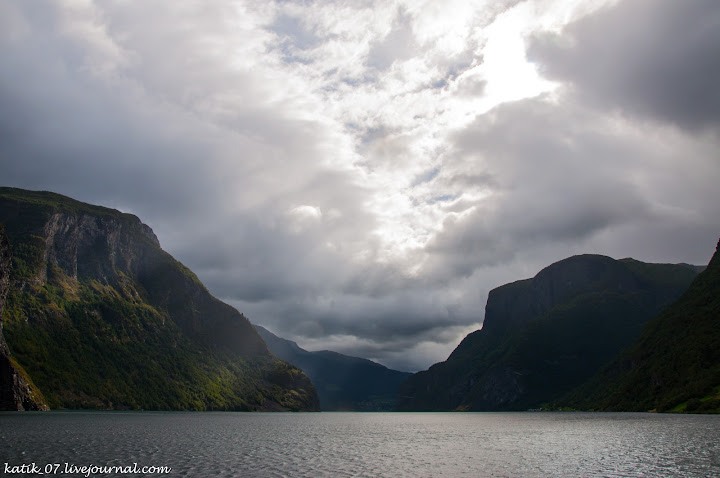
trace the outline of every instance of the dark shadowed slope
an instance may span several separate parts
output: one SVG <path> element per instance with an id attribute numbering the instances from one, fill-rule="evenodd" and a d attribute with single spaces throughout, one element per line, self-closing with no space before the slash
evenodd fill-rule
<path id="1" fill-rule="evenodd" d="M 89 205 L 52 193 L 0 188 L 0 223 L 4 223 L 13 255 L 11 278 L 4 315 L 4 333 L 12 356 L 39 388 L 52 408 L 125 408 L 215 410 L 253 410 L 272 409 L 313 410 L 318 408 L 316 391 L 303 372 L 273 357 L 248 320 L 233 308 L 214 298 L 191 271 L 162 250 L 152 230 L 136 217 L 115 210 Z"/>
<path id="2" fill-rule="evenodd" d="M 10 246 L 2 226 L 0 224 L 0 410 L 44 410 L 48 408 L 42 395 L 37 389 L 22 368 L 13 360 L 3 334 L 2 319 L 6 296 L 10 282 L 11 260 Z"/>
<path id="3" fill-rule="evenodd" d="M 708 266 L 693 282 L 687 291 L 674 303 L 647 324 L 640 338 L 610 365 L 584 385 L 559 402 L 556 406 L 600 410 L 639 411 L 655 410 L 662 411 L 709 412 L 720 413 L 720 250 L 716 251 Z"/>
<path id="4" fill-rule="evenodd" d="M 301 348 L 294 342 L 278 337 L 262 327 L 255 326 L 273 354 L 303 370 L 310 378 L 315 386 L 319 396 L 321 410 L 389 411 L 394 408 L 397 391 L 401 382 L 412 374 L 389 369 L 384 366 L 372 361 L 328 351 L 307 351 Z"/>
<path id="5" fill-rule="evenodd" d="M 617 260 L 599 255 L 582 255 L 569 258 L 545 268 L 533 278 L 505 285 L 491 291 L 488 298 L 483 328 L 468 335 L 445 362 L 433 365 L 429 370 L 417 373 L 401 386 L 398 403 L 399 410 L 519 410 L 538 407 L 545 402 L 556 399 L 586 380 L 638 337 L 644 325 L 665 306 L 680 296 L 697 274 L 697 269 L 687 265 L 648 264 L 630 259 Z"/>

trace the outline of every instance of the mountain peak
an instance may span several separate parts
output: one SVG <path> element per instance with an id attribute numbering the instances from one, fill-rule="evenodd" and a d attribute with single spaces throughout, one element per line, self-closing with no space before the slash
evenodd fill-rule
<path id="1" fill-rule="evenodd" d="M 649 264 L 633 260 L 618 261 L 602 255 L 585 254 L 569 257 L 543 269 L 534 277 L 501 286 L 489 292 L 483 328 L 466 336 L 447 360 L 413 376 L 401 386 L 398 404 L 400 410 L 514 410 L 540 407 L 542 403 L 557 398 L 585 380 L 640 335 L 643 325 L 685 290 L 697 273 L 688 267 L 668 264 Z"/>

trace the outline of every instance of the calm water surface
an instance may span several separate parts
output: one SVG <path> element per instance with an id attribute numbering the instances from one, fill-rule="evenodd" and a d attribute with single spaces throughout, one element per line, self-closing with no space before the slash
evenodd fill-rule
<path id="1" fill-rule="evenodd" d="M 171 466 L 172 474 L 147 476 L 238 477 L 609 477 L 720 477 L 720 416 L 689 416 L 644 414 L 527 413 L 229 413 L 82 412 L 53 412 L 45 413 L 0 413 L 0 467 L 35 462 L 40 468 L 59 463 L 58 475 L 65 465 Z M 135 474 L 95 474 L 90 476 L 143 476 Z"/>

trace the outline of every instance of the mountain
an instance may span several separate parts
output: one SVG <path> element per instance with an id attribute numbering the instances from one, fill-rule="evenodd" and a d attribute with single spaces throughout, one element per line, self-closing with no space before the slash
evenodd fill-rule
<path id="1" fill-rule="evenodd" d="M 318 410 L 317 394 L 306 374 L 273 356 L 248 320 L 233 308 L 213 297 L 190 270 L 162 250 L 154 233 L 135 216 L 106 208 L 87 204 L 53 193 L 0 188 L 0 223 L 4 223 L 12 254 L 12 269 L 3 320 L 3 332 L 13 360 L 39 388 L 51 408 L 206 410 Z"/>
<path id="2" fill-rule="evenodd" d="M 720 241 L 715 253 L 706 269 L 696 277 L 686 292 L 675 302 L 647 324 L 638 340 L 609 365 L 585 384 L 558 402 L 555 406 L 589 410 L 626 411 L 645 411 L 649 410 L 687 412 L 720 413 Z"/>
<path id="3" fill-rule="evenodd" d="M 0 410 L 47 410 L 48 408 L 42 395 L 29 378 L 22 368 L 14 361 L 4 338 L 2 319 L 9 282 L 11 267 L 11 256 L 9 243 L 3 228 L 0 224 Z"/>
<path id="4" fill-rule="evenodd" d="M 399 385 L 412 374 L 393 370 L 370 360 L 349 356 L 330 351 L 307 351 L 298 346 L 295 342 L 278 337 L 259 325 L 254 325 L 273 354 L 303 370 L 310 378 L 315 386 L 319 396 L 320 408 L 325 411 L 351 410 L 356 411 L 389 411 L 393 409 Z"/>
<path id="5" fill-rule="evenodd" d="M 630 259 L 617 260 L 600 255 L 579 255 L 555 263 L 539 272 L 534 278 L 519 281 L 496 288 L 489 293 L 483 327 L 467 336 L 446 360 L 412 376 L 400 387 L 397 410 L 464 410 L 473 411 L 496 410 L 520 410 L 539 407 L 544 403 L 557 399 L 585 381 L 639 336 L 644 325 L 663 308 L 679 297 L 687 288 L 699 271 L 696 267 L 687 265 L 649 264 Z"/>

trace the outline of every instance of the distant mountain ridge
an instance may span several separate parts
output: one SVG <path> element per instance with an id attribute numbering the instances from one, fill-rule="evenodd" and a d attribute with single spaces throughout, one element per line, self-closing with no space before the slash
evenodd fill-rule
<path id="1" fill-rule="evenodd" d="M 409 373 L 393 370 L 375 362 L 330 351 L 307 351 L 298 346 L 295 342 L 278 337 L 260 325 L 254 325 L 273 354 L 303 370 L 311 378 L 319 396 L 320 408 L 325 411 L 351 410 L 356 411 L 391 411 L 394 407 L 399 384 L 413 374 Z"/>
<path id="2" fill-rule="evenodd" d="M 689 265 L 649 264 L 631 259 L 618 260 L 598 255 L 574 256 L 546 267 L 533 278 L 515 282 L 496 288 L 489 293 L 483 327 L 467 336 L 446 360 L 414 375 L 400 386 L 397 410 L 520 410 L 539 407 L 547 402 L 558 398 L 586 380 L 640 335 L 642 328 L 652 317 L 682 294 L 697 274 L 697 268 Z"/>
<path id="3" fill-rule="evenodd" d="M 152 230 L 133 215 L 77 201 L 54 193 L 0 187 L 0 223 L 4 223 L 12 254 L 12 268 L 2 328 L 12 357 L 40 389 L 52 408 L 130 408 L 188 410 L 318 410 L 317 394 L 306 374 L 274 357 L 247 319 L 233 308 L 213 297 L 191 271 L 162 250 Z"/>
<path id="4" fill-rule="evenodd" d="M 647 324 L 639 338 L 610 364 L 586 383 L 555 403 L 555 408 L 570 408 L 586 410 L 621 411 L 662 411 L 720 413 L 720 241 L 707 268 L 698 275 L 687 290 L 680 298 Z"/>

